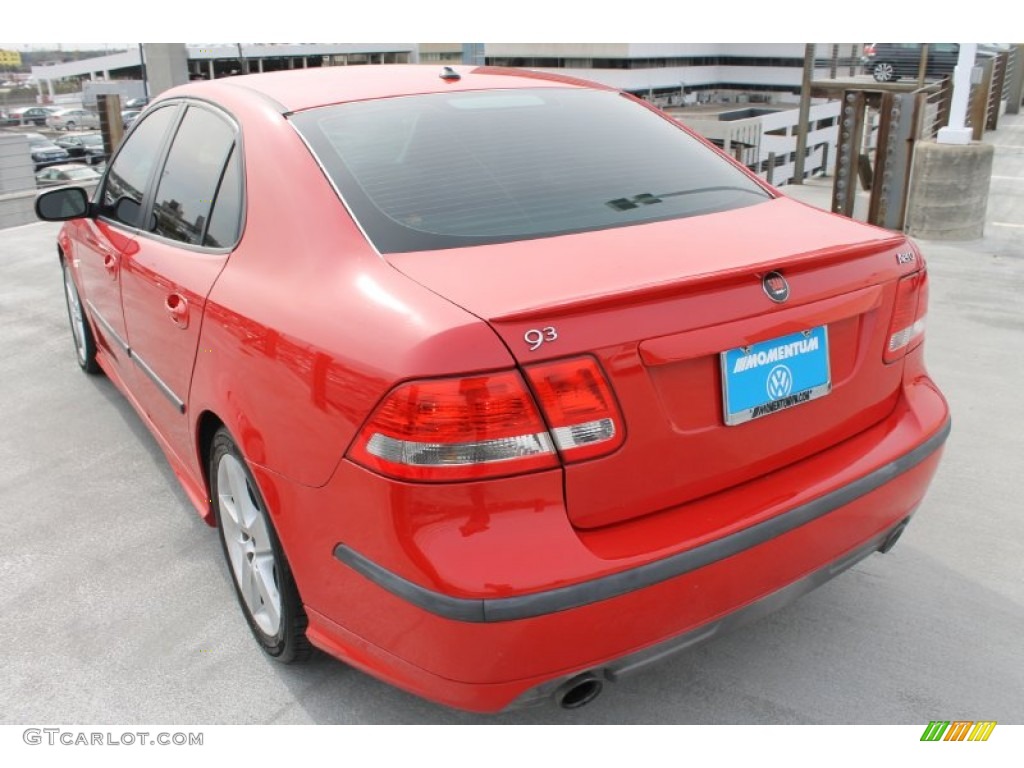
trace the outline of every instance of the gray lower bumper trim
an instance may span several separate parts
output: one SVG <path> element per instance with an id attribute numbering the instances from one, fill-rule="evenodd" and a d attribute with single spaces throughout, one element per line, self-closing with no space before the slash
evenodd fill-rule
<path id="1" fill-rule="evenodd" d="M 721 618 L 595 668 L 591 672 L 612 682 L 670 656 L 751 623 L 775 612 L 821 586 L 878 550 L 895 530 L 906 524 L 904 520 L 852 552 L 791 584 Z M 575 672 L 570 675 L 550 681 L 528 691 L 514 701 L 505 710 L 520 709 L 537 705 L 550 700 L 560 686 L 581 672 Z"/>
<path id="2" fill-rule="evenodd" d="M 472 599 L 451 597 L 420 586 L 383 568 L 344 544 L 337 544 L 333 554 L 337 559 L 383 588 L 423 609 L 446 618 L 470 622 L 490 622 L 523 619 L 575 608 L 626 594 L 693 571 L 752 548 L 826 515 L 873 491 L 916 466 L 941 447 L 949 435 L 952 423 L 947 419 L 943 426 L 925 442 L 901 457 L 854 482 L 769 520 L 696 548 L 625 571 L 574 585 L 516 597 Z"/>

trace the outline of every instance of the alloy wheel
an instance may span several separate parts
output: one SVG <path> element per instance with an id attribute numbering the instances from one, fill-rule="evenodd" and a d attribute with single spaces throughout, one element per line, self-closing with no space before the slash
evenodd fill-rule
<path id="1" fill-rule="evenodd" d="M 76 353 L 80 365 L 84 366 L 87 361 L 86 334 L 85 321 L 79 297 L 69 268 L 65 264 L 64 269 L 64 279 L 66 299 L 69 312 L 70 322 Z"/>
<path id="2" fill-rule="evenodd" d="M 262 632 L 270 636 L 276 635 L 281 627 L 282 605 L 279 580 L 279 568 L 275 557 L 264 511 L 259 503 L 243 466 L 233 455 L 225 454 L 220 458 L 217 468 L 217 485 L 225 547 L 239 592 L 253 620 Z"/>

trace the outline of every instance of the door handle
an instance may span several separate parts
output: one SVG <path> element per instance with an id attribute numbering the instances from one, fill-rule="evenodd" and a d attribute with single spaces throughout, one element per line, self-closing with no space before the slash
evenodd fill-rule
<path id="1" fill-rule="evenodd" d="M 176 293 L 171 293 L 165 300 L 165 308 L 175 325 L 183 329 L 188 327 L 189 321 L 188 303 L 186 298 Z"/>

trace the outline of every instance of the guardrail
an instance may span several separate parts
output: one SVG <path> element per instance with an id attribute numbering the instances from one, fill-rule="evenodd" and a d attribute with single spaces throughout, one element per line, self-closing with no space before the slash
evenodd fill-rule
<path id="1" fill-rule="evenodd" d="M 1007 74 L 1012 71 L 1011 67 L 1015 65 L 1015 59 L 1011 59 L 1011 52 L 1015 58 L 1017 51 L 1003 51 L 994 56 L 985 59 L 975 68 L 980 69 L 980 78 L 975 78 L 976 82 L 972 82 L 966 125 L 972 128 L 972 137 L 976 142 L 981 140 L 986 130 L 996 130 L 1004 101 L 1009 98 L 1008 88 L 1010 79 Z"/>
<path id="2" fill-rule="evenodd" d="M 917 132 L 918 139 L 932 139 L 936 137 L 939 130 L 947 125 L 949 121 L 953 87 L 952 78 L 947 76 L 933 86 L 924 88 L 918 91 L 924 95 L 919 102 L 919 120 Z"/>
<path id="3" fill-rule="evenodd" d="M 798 140 L 799 110 L 749 106 L 712 117 L 675 114 L 677 118 L 774 185 L 781 186 L 794 181 Z M 806 175 L 827 174 L 835 157 L 835 148 L 838 135 L 839 102 L 831 101 L 811 106 L 809 114 L 813 128 L 809 132 L 804 166 Z"/>

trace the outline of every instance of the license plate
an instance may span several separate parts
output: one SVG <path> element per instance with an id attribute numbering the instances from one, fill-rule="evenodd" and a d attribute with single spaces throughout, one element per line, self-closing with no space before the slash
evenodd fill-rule
<path id="1" fill-rule="evenodd" d="M 831 389 L 827 326 L 814 328 L 720 353 L 723 387 L 724 420 L 726 425 L 736 425 L 805 403 L 828 394 Z"/>

